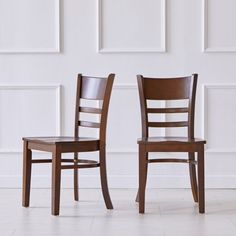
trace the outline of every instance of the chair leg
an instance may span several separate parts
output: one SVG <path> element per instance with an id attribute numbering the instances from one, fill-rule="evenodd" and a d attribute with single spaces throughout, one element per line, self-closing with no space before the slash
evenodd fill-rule
<path id="1" fill-rule="evenodd" d="M 146 166 L 147 164 L 145 150 L 145 146 L 143 145 L 139 145 L 139 213 L 144 213 L 145 211 L 145 196 L 146 178 L 146 170 L 147 170 Z"/>
<path id="2" fill-rule="evenodd" d="M 78 169 L 74 169 L 74 200 L 77 201 L 79 200 L 79 191 L 78 176 Z M 78 153 L 74 153 L 74 160 L 78 160 Z"/>
<path id="3" fill-rule="evenodd" d="M 30 194 L 31 176 L 31 170 L 32 162 L 31 164 L 32 156 L 32 152 L 29 148 L 28 150 L 28 142 L 26 141 L 24 141 L 23 152 L 23 180 L 22 197 L 22 206 L 27 207 L 29 206 L 30 198 Z"/>
<path id="4" fill-rule="evenodd" d="M 106 164 L 106 152 L 105 147 L 101 147 L 100 152 L 99 150 L 100 160 L 100 169 L 101 183 L 103 196 L 107 209 L 113 209 L 113 207 L 109 192 L 108 187 L 107 179 Z"/>
<path id="5" fill-rule="evenodd" d="M 51 204 L 51 214 L 54 215 L 59 215 L 60 205 L 60 193 L 61 175 L 61 153 L 57 146 L 55 146 L 55 147 L 52 154 L 52 185 Z"/>
<path id="6" fill-rule="evenodd" d="M 147 177 L 148 167 L 148 163 L 146 163 L 145 168 L 146 168 L 145 173 L 145 187 L 146 189 Z M 139 202 L 139 190 L 138 190 L 135 201 L 138 202 Z M 146 162 L 148 159 L 148 153 L 146 153 Z"/>
<path id="7" fill-rule="evenodd" d="M 198 188 L 197 184 L 196 169 L 196 165 L 190 163 L 189 166 L 190 180 L 192 192 L 193 198 L 195 202 L 198 202 Z M 195 160 L 195 156 L 194 153 L 188 153 L 189 159 L 190 160 Z"/>
<path id="8" fill-rule="evenodd" d="M 205 213 L 205 192 L 204 170 L 204 148 L 202 148 L 202 150 L 198 152 L 198 191 L 199 209 L 199 213 Z"/>

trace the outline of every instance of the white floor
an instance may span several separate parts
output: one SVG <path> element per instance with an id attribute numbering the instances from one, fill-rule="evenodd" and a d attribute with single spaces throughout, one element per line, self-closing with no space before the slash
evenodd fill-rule
<path id="1" fill-rule="evenodd" d="M 146 214 L 142 215 L 138 214 L 138 206 L 134 201 L 136 191 L 133 189 L 116 189 L 110 190 L 115 210 L 106 210 L 102 198 L 100 189 L 81 189 L 81 201 L 78 203 L 73 201 L 73 194 L 72 190 L 66 189 L 62 189 L 61 204 L 61 215 L 56 217 L 50 215 L 50 190 L 46 189 L 33 189 L 31 196 L 31 208 L 25 208 L 21 207 L 21 189 L 0 189 L 0 236 L 74 236 L 72 235 L 85 236 L 89 235 L 96 236 L 142 236 L 176 236 L 236 236 L 236 190 L 206 190 L 206 214 L 199 214 L 197 205 L 193 203 L 190 190 L 151 189 L 147 190 L 146 203 Z"/>

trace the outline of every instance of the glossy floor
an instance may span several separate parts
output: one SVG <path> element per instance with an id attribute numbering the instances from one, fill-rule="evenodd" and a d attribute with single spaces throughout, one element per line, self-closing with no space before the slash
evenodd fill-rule
<path id="1" fill-rule="evenodd" d="M 186 189 L 178 189 L 174 190 L 166 189 L 150 189 L 147 191 L 146 208 L 146 214 L 142 215 L 138 214 L 138 206 L 134 201 L 136 191 L 133 189 L 115 189 L 111 190 L 111 195 L 115 209 L 106 211 L 102 198 L 100 189 L 81 189 L 81 201 L 78 203 L 73 201 L 73 192 L 69 189 L 63 189 L 61 199 L 61 215 L 56 217 L 50 215 L 50 190 L 46 189 L 33 189 L 31 197 L 31 208 L 21 208 L 21 189 L 0 189 L 0 236 L 72 236 L 76 235 L 81 236 L 85 236 L 89 235 L 94 236 L 145 236 L 172 236 L 176 235 L 183 236 L 236 236 L 236 190 L 206 190 L 206 214 L 199 214 L 197 206 L 192 200 L 190 190 Z"/>

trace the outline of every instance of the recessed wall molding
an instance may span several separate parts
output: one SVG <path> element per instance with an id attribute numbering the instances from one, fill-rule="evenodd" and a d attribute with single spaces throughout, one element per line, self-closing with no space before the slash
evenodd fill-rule
<path id="1" fill-rule="evenodd" d="M 235 27 L 236 15 L 235 16 L 236 1 L 234 0 L 221 1 L 209 0 L 202 0 L 202 10 L 203 14 L 202 25 L 203 32 L 202 33 L 202 48 L 203 52 L 236 52 L 236 31 Z M 222 15 L 219 14 L 222 12 Z M 231 19 L 234 18 L 234 20 Z M 223 4 L 221 5 L 218 4 Z M 214 23 L 215 20 L 215 25 Z"/>
<path id="2" fill-rule="evenodd" d="M 235 117 L 232 112 L 232 103 L 230 106 L 230 101 L 235 102 L 232 99 L 232 92 L 236 97 L 236 84 L 203 84 L 202 87 L 203 91 L 202 108 L 203 109 L 202 114 L 203 115 L 202 120 L 202 132 L 203 136 L 207 141 L 206 152 L 211 153 L 236 153 L 236 149 L 233 143 L 229 146 L 228 145 L 229 140 L 234 140 L 230 137 L 231 133 L 233 138 L 234 134 L 233 128 L 235 121 Z M 220 145 L 214 143 L 214 141 L 218 143 L 215 137 L 219 138 L 224 137 L 221 141 Z M 211 99 L 210 97 L 211 95 L 209 93 L 214 91 L 219 94 L 215 94 L 215 99 L 213 93 Z M 226 130 L 229 131 L 226 136 Z M 223 120 L 226 116 L 227 120 Z M 231 111 L 230 115 L 228 111 Z M 224 106 L 221 105 L 224 104 Z"/>
<path id="3" fill-rule="evenodd" d="M 116 89 L 138 89 L 137 85 L 135 84 L 129 84 L 122 83 L 118 84 L 114 84 L 113 88 Z"/>
<path id="4" fill-rule="evenodd" d="M 60 52 L 60 0 L 40 0 L 32 1 L 28 0 L 14 1 L 4 0 L 0 0 L 0 53 L 56 53 Z"/>
<path id="5" fill-rule="evenodd" d="M 37 95 L 34 94 L 37 92 L 50 92 L 46 95 L 50 95 L 54 101 L 50 101 L 52 106 L 54 106 L 55 114 L 55 120 L 51 122 L 55 125 L 54 131 L 56 135 L 61 136 L 61 125 L 62 127 L 61 120 L 61 85 L 0 85 L 0 95 L 2 99 L 1 104 L 0 110 L 6 108 L 9 104 L 12 105 L 12 102 L 8 102 L 11 100 L 11 92 L 14 91 L 14 97 L 18 90 L 20 92 L 34 91 L 33 96 L 31 93 L 29 99 L 35 97 L 39 100 L 40 93 Z M 23 112 L 17 115 L 20 117 L 15 117 L 15 123 L 19 122 L 19 126 L 22 120 L 25 120 L 27 123 L 27 116 L 30 113 L 37 112 L 39 106 L 45 106 L 42 104 L 32 104 L 32 107 L 34 107 L 34 111 L 31 111 L 25 108 L 24 100 L 21 100 L 22 96 L 21 97 L 19 93 L 19 104 L 17 104 L 15 108 L 14 106 L 11 111 L 14 111 L 15 109 L 19 109 L 24 107 L 24 111 L 27 111 L 26 113 Z M 17 154 L 22 153 L 22 149 L 14 147 L 4 147 L 4 146 L 0 148 L 0 154 Z M 9 119 L 9 122 L 5 125 L 9 125 L 11 128 L 11 123 Z M 4 99 L 4 97 L 7 93 L 8 99 Z M 50 112 L 46 109 L 45 107 L 44 112 Z M 37 123 L 37 120 L 35 120 L 35 127 Z M 27 97 L 27 94 L 24 94 L 24 97 Z M 9 135 L 12 135 L 9 130 Z M 16 97 L 12 100 L 15 101 Z M 1 137 L 4 138 L 10 138 L 8 137 Z M 4 125 L 2 122 L 0 125 Z M 14 139 L 12 136 L 10 139 Z M 1 142 L 4 140 L 0 140 L 0 144 Z M 3 104 L 7 102 L 8 104 Z M 46 115 L 44 113 L 42 116 Z"/>
<path id="6" fill-rule="evenodd" d="M 150 4 L 140 5 L 140 9 L 138 9 L 138 4 L 143 4 L 134 0 L 122 0 L 118 1 L 106 0 L 98 0 L 98 53 L 139 53 L 144 52 L 148 53 L 157 52 L 166 52 L 166 0 L 162 0 L 154 1 Z M 137 11 L 140 10 L 140 15 L 135 10 L 131 18 L 131 16 L 127 9 L 129 9 L 135 4 Z M 143 11 L 147 10 L 152 11 L 145 15 Z M 137 17 L 144 14 L 145 18 Z M 113 12 L 111 6 L 113 6 L 116 11 Z M 122 8 L 122 6 L 126 6 L 128 4 L 127 8 Z M 147 2 L 142 0 L 144 4 Z M 130 22 L 132 18 L 134 22 Z M 122 4 L 123 1 L 126 4 Z M 109 17 L 113 17 L 110 20 Z M 116 4 L 121 4 L 117 6 Z"/>
<path id="7" fill-rule="evenodd" d="M 137 90 L 137 99 L 136 101 L 139 107 L 138 86 L 138 85 L 134 83 L 120 83 L 118 84 L 114 84 L 113 89 L 116 90 L 124 90 L 122 91 L 129 90 Z M 136 153 L 137 151 L 136 149 L 132 148 L 121 148 L 123 149 L 115 148 L 117 149 L 112 149 L 107 152 L 114 153 Z M 167 128 L 162 128 L 160 129 L 160 133 L 162 136 L 166 136 L 167 132 Z M 161 121 L 166 122 L 166 114 L 161 114 Z M 161 101 L 161 107 L 163 108 L 167 106 L 167 102 L 165 101 Z M 140 113 L 139 116 L 141 116 Z M 135 137 L 138 138 L 140 137 Z M 153 129 L 155 129 L 154 127 Z"/>

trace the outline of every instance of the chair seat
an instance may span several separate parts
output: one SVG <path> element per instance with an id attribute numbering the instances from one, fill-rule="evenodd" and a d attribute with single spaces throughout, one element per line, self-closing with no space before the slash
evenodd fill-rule
<path id="1" fill-rule="evenodd" d="M 52 152 L 53 151 L 55 146 L 60 146 L 60 149 L 62 153 L 76 152 L 82 152 L 95 151 L 99 150 L 100 145 L 100 141 L 99 140 L 94 138 L 80 137 L 76 138 L 76 137 L 59 136 L 57 137 L 24 137 L 23 140 L 27 142 L 28 142 L 28 148 L 31 149 L 35 150 Z"/>
<path id="2" fill-rule="evenodd" d="M 87 143 L 95 143 L 99 144 L 99 140 L 94 138 L 84 137 L 78 137 L 78 138 L 70 136 L 58 136 L 56 137 L 24 137 L 23 140 L 26 141 L 34 143 L 49 144 L 53 144 L 70 143 L 82 143 L 80 142 Z"/>
<path id="3" fill-rule="evenodd" d="M 197 143 L 201 143 L 205 144 L 207 142 L 204 140 L 196 138 L 192 139 L 188 139 L 187 137 L 149 137 L 147 138 L 141 138 L 137 140 L 138 144 L 162 144 L 160 143 L 177 144 L 179 143 L 184 144 Z"/>

